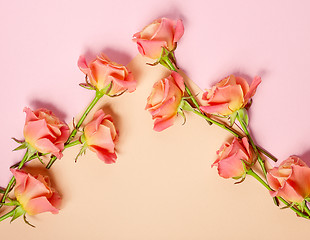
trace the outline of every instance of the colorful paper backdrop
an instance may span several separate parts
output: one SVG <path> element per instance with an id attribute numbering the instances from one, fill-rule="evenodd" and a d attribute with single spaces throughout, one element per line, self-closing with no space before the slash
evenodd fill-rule
<path id="1" fill-rule="evenodd" d="M 310 2 L 306 0 L 294 1 L 272 0 L 250 1 L 242 0 L 228 1 L 190 0 L 178 1 L 168 0 L 148 1 L 144 0 L 122 1 L 118 0 L 112 1 L 89 0 L 61 1 L 32 0 L 0 1 L 0 22 L 1 38 L 0 42 L 1 96 L 1 139 L 0 183 L 3 187 L 11 176 L 7 168 L 20 159 L 21 155 L 10 151 L 17 146 L 10 138 L 15 137 L 21 139 L 25 115 L 22 111 L 25 105 L 32 108 L 43 107 L 50 108 L 68 122 L 81 111 L 91 99 L 92 95 L 77 85 L 85 79 L 76 65 L 79 54 L 85 54 L 90 58 L 101 52 L 105 52 L 112 60 L 125 64 L 129 63 L 137 54 L 136 45 L 131 41 L 132 35 L 154 19 L 164 16 L 183 19 L 185 30 L 184 36 L 179 43 L 176 53 L 178 64 L 190 78 L 202 88 L 207 88 L 222 78 L 232 73 L 243 76 L 250 82 L 255 75 L 260 75 L 263 81 L 257 90 L 250 114 L 250 126 L 257 142 L 279 158 L 284 159 L 293 154 L 303 157 L 306 161 L 310 162 L 309 120 L 310 116 L 308 103 L 310 102 L 309 87 L 310 63 Z M 233 206 L 235 202 L 228 202 Z"/>

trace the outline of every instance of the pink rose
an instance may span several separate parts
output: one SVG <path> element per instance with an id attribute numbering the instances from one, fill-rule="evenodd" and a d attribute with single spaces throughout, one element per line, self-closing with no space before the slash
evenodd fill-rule
<path id="1" fill-rule="evenodd" d="M 90 150 L 96 153 L 98 157 L 106 163 L 111 164 L 109 163 L 114 163 L 117 157 L 115 151 L 115 143 L 118 137 L 116 129 L 113 123 L 113 120 L 111 116 L 105 114 L 100 108 L 94 115 L 93 120 L 86 125 L 84 129 L 84 135 L 87 146 Z"/>
<path id="2" fill-rule="evenodd" d="M 26 119 L 24 128 L 24 132 L 25 141 L 33 148 L 39 152 L 44 153 L 50 153 L 54 155 L 59 159 L 63 156 L 62 151 L 64 148 L 64 144 L 69 136 L 69 127 L 63 122 L 58 119 L 51 111 L 44 109 L 40 109 L 33 111 L 29 108 L 25 107 L 24 111 L 26 114 Z"/>
<path id="3" fill-rule="evenodd" d="M 282 197 L 288 201 L 300 203 L 306 198 L 310 198 L 310 168 L 299 158 L 295 156 L 291 156 L 286 160 L 281 163 L 278 167 L 275 167 L 267 172 L 267 179 L 270 186 L 274 191 L 271 191 L 271 196 L 273 197 L 277 196 Z"/>
<path id="4" fill-rule="evenodd" d="M 146 108 L 151 114 L 153 119 L 155 119 L 154 126 L 154 131 L 161 131 L 167 128 L 173 124 L 181 101 L 184 94 L 185 88 L 183 77 L 179 74 L 175 72 L 172 72 L 171 75 L 155 83 L 152 90 L 151 94 L 148 98 Z"/>
<path id="5" fill-rule="evenodd" d="M 50 182 L 48 177 L 40 175 L 36 176 L 35 177 L 20 170 L 12 169 L 11 170 L 16 180 L 16 183 L 14 192 L 17 200 L 21 205 L 26 212 L 30 215 L 35 215 L 44 212 L 50 212 L 54 214 L 58 214 L 58 208 L 61 202 L 60 196 L 54 189 L 50 187 Z"/>
<path id="6" fill-rule="evenodd" d="M 213 114 L 213 113 L 225 116 L 229 115 L 238 110 L 246 106 L 249 101 L 254 95 L 256 91 L 257 86 L 261 83 L 261 77 L 255 77 L 250 87 L 246 80 L 240 77 L 235 77 L 234 75 L 230 75 L 218 83 L 209 90 L 208 90 L 203 94 L 202 99 L 207 101 L 207 106 L 201 106 L 200 109 L 206 113 Z"/>
<path id="7" fill-rule="evenodd" d="M 137 43 L 139 52 L 144 56 L 154 59 L 159 59 L 161 55 L 163 46 L 169 51 L 173 51 L 176 47 L 177 42 L 182 36 L 184 32 L 184 27 L 181 20 L 176 21 L 166 18 L 162 18 L 156 20 L 152 23 L 144 28 L 142 31 L 135 34 L 133 40 Z"/>
<path id="8" fill-rule="evenodd" d="M 80 56 L 78 61 L 78 65 L 81 71 L 86 74 L 89 80 L 91 85 L 95 87 L 99 91 L 105 88 L 112 82 L 112 87 L 108 95 L 115 95 L 120 94 L 127 90 L 132 93 L 136 88 L 137 83 L 133 77 L 132 73 L 128 71 L 126 67 L 118 64 L 111 61 L 105 56 L 102 55 L 91 62 L 87 64 L 84 56 Z"/>
<path id="9" fill-rule="evenodd" d="M 246 137 L 241 140 L 235 137 L 231 144 L 225 142 L 217 152 L 218 157 L 216 161 L 211 166 L 217 166 L 219 175 L 224 178 L 239 178 L 245 175 L 246 171 L 245 167 L 247 168 L 254 163 L 253 152 Z"/>

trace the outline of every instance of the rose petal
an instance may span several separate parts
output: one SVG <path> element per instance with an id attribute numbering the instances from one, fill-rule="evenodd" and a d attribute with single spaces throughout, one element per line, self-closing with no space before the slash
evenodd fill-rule
<path id="1" fill-rule="evenodd" d="M 249 90 L 244 97 L 244 102 L 247 103 L 254 95 L 258 86 L 261 82 L 261 78 L 257 76 L 255 77 L 254 78 L 249 89 Z"/>

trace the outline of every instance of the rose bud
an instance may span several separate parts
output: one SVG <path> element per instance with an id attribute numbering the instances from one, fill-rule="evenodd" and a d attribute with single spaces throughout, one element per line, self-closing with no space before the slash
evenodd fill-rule
<path id="1" fill-rule="evenodd" d="M 61 202 L 60 196 L 54 189 L 50 187 L 50 182 L 48 177 L 40 175 L 36 176 L 33 176 L 21 170 L 11 169 L 11 173 L 12 172 L 16 180 L 16 184 L 14 189 L 14 193 L 18 202 L 20 203 L 22 207 L 25 212 L 30 215 L 34 215 L 45 212 L 50 212 L 54 214 L 58 214 L 58 208 Z"/>
<path id="2" fill-rule="evenodd" d="M 224 178 L 233 178 L 237 179 L 245 176 L 246 172 L 254 163 L 253 152 L 246 137 L 242 138 L 241 140 L 235 137 L 231 144 L 225 142 L 217 152 L 218 157 L 216 161 L 212 165 L 212 167 L 217 166 L 219 175 Z"/>
<path id="3" fill-rule="evenodd" d="M 97 154 L 97 156 L 107 164 L 114 163 L 117 157 L 115 151 L 115 142 L 117 141 L 118 135 L 111 116 L 106 114 L 100 109 L 95 113 L 92 121 L 87 124 L 84 129 L 84 134 L 83 136 L 85 140 L 85 146 L 89 148 L 89 149 Z"/>
<path id="4" fill-rule="evenodd" d="M 283 198 L 288 201 L 292 202 L 301 203 L 305 199 L 310 197 L 310 168 L 299 158 L 295 156 L 291 156 L 280 164 L 278 167 L 273 168 L 267 172 L 267 179 L 270 186 L 274 191 L 270 192 L 272 197 L 278 196 Z"/>
<path id="5" fill-rule="evenodd" d="M 64 144 L 69 136 L 69 127 L 57 117 L 50 111 L 45 109 L 40 109 L 33 111 L 29 108 L 25 107 L 24 111 L 26 114 L 26 119 L 23 134 L 24 132 L 25 142 L 30 145 L 30 147 L 41 153 L 50 153 L 54 155 L 59 159 L 62 157 L 62 151 L 64 148 Z"/>
<path id="6" fill-rule="evenodd" d="M 207 106 L 201 106 L 200 109 L 206 113 L 211 114 L 216 114 L 226 116 L 231 114 L 246 106 L 251 98 L 253 97 L 256 91 L 257 86 L 261 83 L 261 77 L 255 77 L 250 87 L 246 80 L 240 77 L 235 77 L 234 75 L 230 75 L 205 92 L 202 97 L 203 100 L 207 101 Z"/>
<path id="7" fill-rule="evenodd" d="M 93 86 L 96 90 L 100 91 L 108 88 L 109 84 L 112 83 L 112 86 L 110 90 L 107 94 L 111 96 L 120 94 L 126 91 L 133 92 L 136 88 L 137 83 L 132 74 L 125 66 L 116 63 L 111 61 L 106 57 L 106 56 L 102 55 L 94 60 L 87 64 L 84 56 L 80 56 L 78 61 L 78 65 L 81 71 L 86 75 L 90 82 L 91 86 Z"/>
<path id="8" fill-rule="evenodd" d="M 161 80 L 156 82 L 153 87 L 151 94 L 148 98 L 146 108 L 151 114 L 153 119 L 155 119 L 154 126 L 154 131 L 161 131 L 167 128 L 173 124 L 177 114 L 180 103 L 184 94 L 185 88 L 184 81 L 182 76 L 176 72 L 172 72 L 171 75 Z"/>
<path id="9" fill-rule="evenodd" d="M 162 51 L 164 46 L 169 52 L 173 51 L 176 47 L 177 43 L 182 36 L 184 32 L 184 28 L 183 24 L 181 20 L 173 20 L 166 18 L 162 18 L 156 20 L 152 23 L 147 26 L 140 32 L 134 34 L 133 39 L 137 44 L 139 52 L 144 56 L 148 57 L 152 59 L 160 59 Z"/>

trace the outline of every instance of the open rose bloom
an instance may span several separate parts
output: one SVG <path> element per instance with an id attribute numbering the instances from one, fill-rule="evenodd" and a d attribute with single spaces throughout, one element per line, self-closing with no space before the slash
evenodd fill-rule
<path id="1" fill-rule="evenodd" d="M 26 119 L 23 134 L 24 132 L 25 141 L 33 148 L 39 152 L 44 153 L 50 153 L 54 155 L 59 159 L 62 157 L 62 151 L 64 148 L 64 144 L 69 136 L 69 127 L 63 122 L 58 119 L 51 111 L 44 109 L 40 109 L 33 111 L 29 108 L 25 107 L 24 111 L 26 114 Z"/>
<path id="2" fill-rule="evenodd" d="M 249 144 L 247 138 L 245 137 L 241 140 L 235 137 L 231 144 L 225 142 L 217 152 L 218 157 L 216 161 L 212 165 L 212 167 L 217 166 L 219 175 L 224 178 L 238 178 L 242 177 L 246 174 L 246 170 L 254 163 L 253 151 Z"/>
<path id="3" fill-rule="evenodd" d="M 133 77 L 132 73 L 124 66 L 111 61 L 105 56 L 101 55 L 94 60 L 89 63 L 87 63 L 84 56 L 80 56 L 78 61 L 78 65 L 81 71 L 86 74 L 89 80 L 91 85 L 95 87 L 99 91 L 105 88 L 112 82 L 112 87 L 108 94 L 112 96 L 123 93 L 125 91 L 133 92 L 136 88 L 137 83 Z"/>
<path id="4" fill-rule="evenodd" d="M 144 56 L 154 59 L 159 59 L 161 55 L 163 47 L 167 49 L 168 51 L 172 51 L 176 48 L 176 44 L 183 35 L 184 31 L 184 27 L 181 20 L 173 20 L 166 18 L 162 18 L 156 20 L 147 26 L 140 32 L 134 34 L 133 39 L 137 44 L 139 52 Z"/>
<path id="5" fill-rule="evenodd" d="M 100 108 L 94 115 L 93 120 L 86 125 L 84 129 L 84 135 L 87 146 L 90 150 L 96 153 L 98 157 L 106 163 L 111 164 L 109 163 L 114 163 L 117 157 L 115 151 L 115 143 L 118 137 L 116 129 L 113 123 L 113 120 L 111 116 L 105 114 Z"/>
<path id="6" fill-rule="evenodd" d="M 310 168 L 299 158 L 295 156 L 291 156 L 280 164 L 279 166 L 272 169 L 268 171 L 267 175 L 267 179 L 270 186 L 274 191 L 271 191 L 271 196 L 273 197 L 277 196 L 282 197 L 286 200 L 292 202 L 301 203 L 305 199 L 310 197 Z"/>
<path id="7" fill-rule="evenodd" d="M 153 119 L 155 120 L 154 125 L 154 131 L 161 131 L 167 128 L 173 124 L 175 119 L 177 115 L 178 108 L 184 94 L 185 88 L 183 77 L 179 74 L 175 72 L 172 72 L 171 75 L 155 83 L 152 90 L 151 94 L 148 98 L 146 108 L 151 114 Z"/>
<path id="8" fill-rule="evenodd" d="M 11 173 L 12 172 L 16 180 L 16 184 L 14 189 L 14 193 L 18 202 L 19 202 L 25 211 L 30 215 L 34 215 L 45 212 L 50 212 L 54 214 L 58 214 L 58 207 L 60 206 L 61 200 L 60 196 L 54 189 L 50 187 L 50 182 L 48 177 L 40 175 L 36 176 L 35 177 L 21 170 L 11 169 Z"/>
<path id="9" fill-rule="evenodd" d="M 211 114 L 216 114 L 220 115 L 225 116 L 229 115 L 238 110 L 246 106 L 249 101 L 254 95 L 256 91 L 257 86 L 261 83 L 261 77 L 255 77 L 251 85 L 248 84 L 246 80 L 240 77 L 235 77 L 234 75 L 230 75 L 205 92 L 201 98 L 206 101 L 206 105 L 199 108 L 206 113 Z"/>

